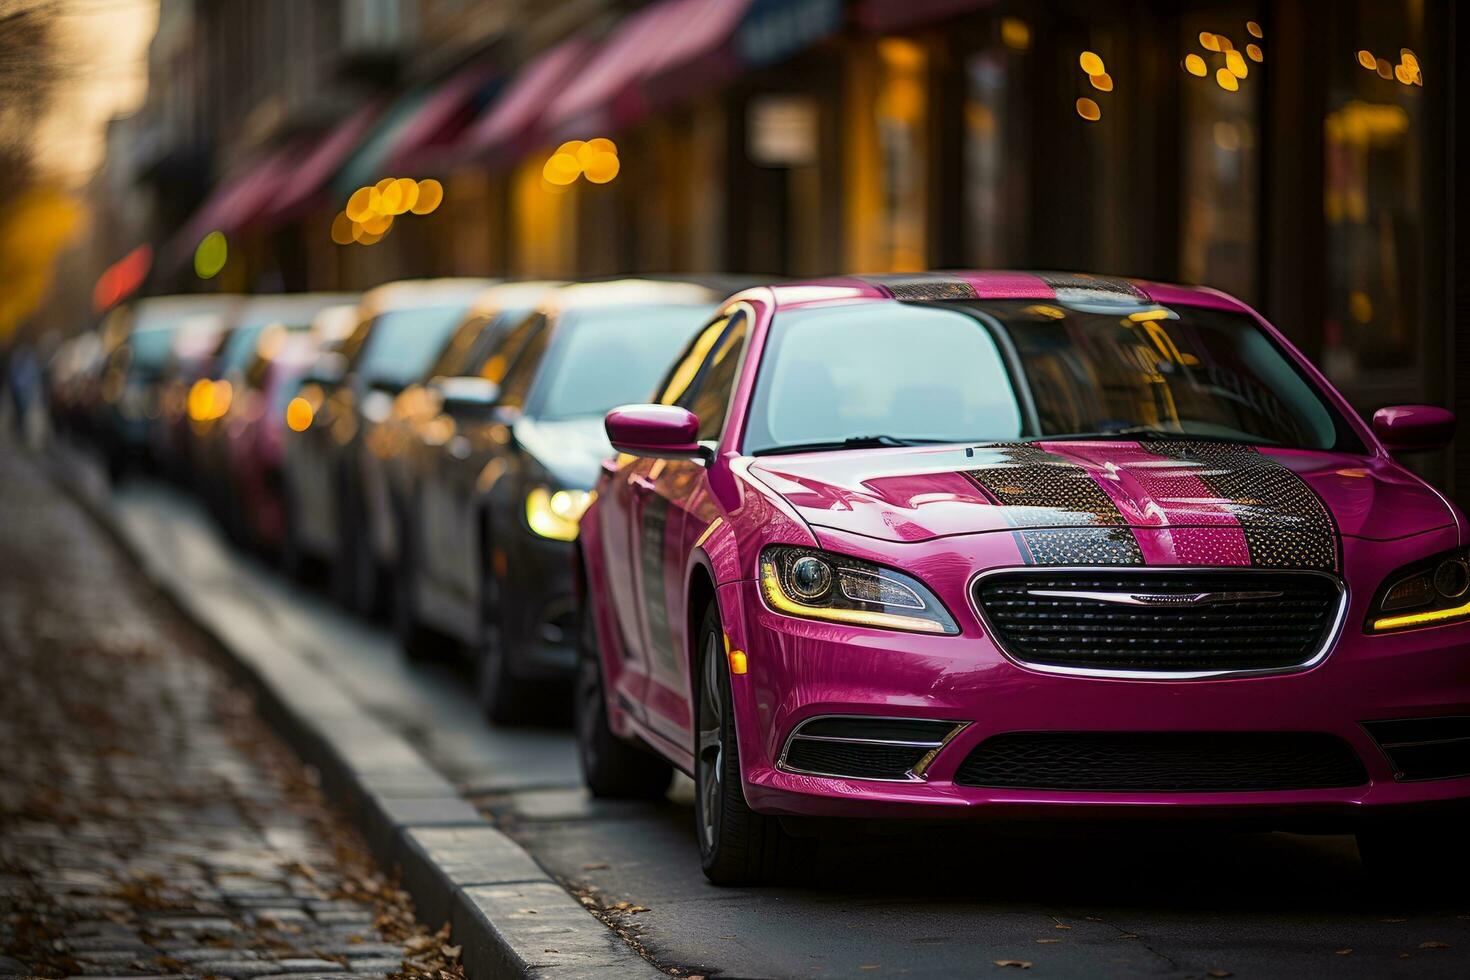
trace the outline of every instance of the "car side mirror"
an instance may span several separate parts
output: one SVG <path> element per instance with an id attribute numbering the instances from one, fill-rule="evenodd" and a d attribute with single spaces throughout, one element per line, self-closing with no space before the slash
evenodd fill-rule
<path id="1" fill-rule="evenodd" d="M 463 377 L 439 377 L 430 382 L 430 388 L 438 393 L 444 411 L 452 415 L 467 416 L 487 416 L 492 413 L 500 396 L 500 387 L 494 382 L 481 377 L 467 376 Z"/>
<path id="2" fill-rule="evenodd" d="M 699 419 L 686 409 L 676 406 L 645 404 L 623 406 L 608 413 L 605 418 L 605 428 L 610 441 L 618 452 L 636 456 L 676 459 L 705 459 L 708 451 L 697 441 Z"/>
<path id="3" fill-rule="evenodd" d="M 1385 448 L 1392 452 L 1409 452 L 1438 450 L 1446 446 L 1455 432 L 1456 420 L 1453 412 L 1439 407 L 1427 405 L 1399 405 L 1379 409 L 1372 418 L 1373 431 Z"/>

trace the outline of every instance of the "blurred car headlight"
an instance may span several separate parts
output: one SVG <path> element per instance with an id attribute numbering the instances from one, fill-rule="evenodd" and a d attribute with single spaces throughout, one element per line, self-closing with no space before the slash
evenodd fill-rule
<path id="1" fill-rule="evenodd" d="M 530 490 L 526 500 L 526 514 L 528 525 L 533 532 L 542 537 L 562 541 L 571 541 L 576 539 L 581 518 L 595 497 L 594 492 L 571 489 L 552 489 L 543 485 Z"/>
<path id="2" fill-rule="evenodd" d="M 786 615 L 874 628 L 955 635 L 960 630 L 941 602 L 921 582 L 900 572 L 858 559 L 804 547 L 774 546 L 763 551 L 760 559 L 762 592 L 769 607 Z"/>
<path id="3" fill-rule="evenodd" d="M 1370 626 L 1372 632 L 1384 632 L 1470 620 L 1470 562 L 1465 551 L 1456 550 L 1403 569 L 1391 576 L 1374 605 Z"/>

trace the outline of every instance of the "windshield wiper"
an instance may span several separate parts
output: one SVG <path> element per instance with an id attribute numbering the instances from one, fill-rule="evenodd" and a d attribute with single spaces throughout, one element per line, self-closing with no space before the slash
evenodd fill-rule
<path id="1" fill-rule="evenodd" d="M 939 444 L 953 442 L 949 439 L 915 438 L 881 435 L 852 436 L 842 440 L 830 441 L 818 441 L 769 447 L 753 451 L 752 455 L 757 456 L 857 449 L 896 447 Z"/>
<path id="2" fill-rule="evenodd" d="M 1028 437 L 1023 441 L 1032 442 L 1106 440 L 1122 438 L 1128 441 L 1151 442 L 1171 441 L 1224 443 L 1242 445 L 1280 445 L 1276 441 L 1258 437 L 1236 437 L 1211 434 L 1172 431 L 1144 425 L 1138 425 L 1104 431 L 1051 434 Z"/>

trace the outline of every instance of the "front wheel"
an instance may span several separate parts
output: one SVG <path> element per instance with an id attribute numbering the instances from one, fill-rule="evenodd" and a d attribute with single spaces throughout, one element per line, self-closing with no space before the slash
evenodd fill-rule
<path id="1" fill-rule="evenodd" d="M 591 611 L 584 606 L 580 615 L 578 652 L 579 656 L 573 710 L 579 762 L 585 783 L 594 797 L 618 799 L 659 799 L 667 793 L 673 770 L 669 763 L 640 747 L 622 740 L 611 731 L 608 721 L 596 636 Z"/>
<path id="2" fill-rule="evenodd" d="M 698 698 L 695 769 L 697 829 L 704 875 L 717 885 L 754 885 L 788 879 L 797 864 L 794 840 L 782 827 L 778 819 L 752 811 L 744 797 L 724 636 L 716 605 L 712 600 L 705 612 L 699 633 Z"/>

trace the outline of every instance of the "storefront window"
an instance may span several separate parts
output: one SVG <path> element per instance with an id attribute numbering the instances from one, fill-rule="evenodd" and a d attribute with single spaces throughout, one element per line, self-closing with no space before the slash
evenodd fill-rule
<path id="1" fill-rule="evenodd" d="M 1259 116 L 1269 46 L 1260 22 L 1251 18 L 1248 7 L 1187 16 L 1182 19 L 1183 36 L 1181 114 L 1180 275 L 1186 281 L 1218 287 L 1250 302 L 1257 294 Z"/>
<path id="2" fill-rule="evenodd" d="M 904 37 L 881 38 L 871 52 L 865 50 L 856 58 L 848 92 L 847 165 L 849 239 L 847 246 L 848 266 L 873 271 L 911 271 L 926 268 L 928 254 L 927 197 L 928 52 L 919 42 Z"/>
<path id="3" fill-rule="evenodd" d="M 1328 108 L 1325 124 L 1325 212 L 1328 247 L 1328 298 L 1324 337 L 1324 366 L 1333 380 L 1350 385 L 1368 373 L 1412 370 L 1416 367 L 1420 325 L 1419 286 L 1421 279 L 1420 230 L 1425 219 L 1420 176 L 1425 137 L 1424 86 L 1446 83 L 1446 79 L 1425 76 L 1415 53 L 1423 44 L 1422 4 L 1360 0 L 1340 6 L 1332 42 Z"/>

